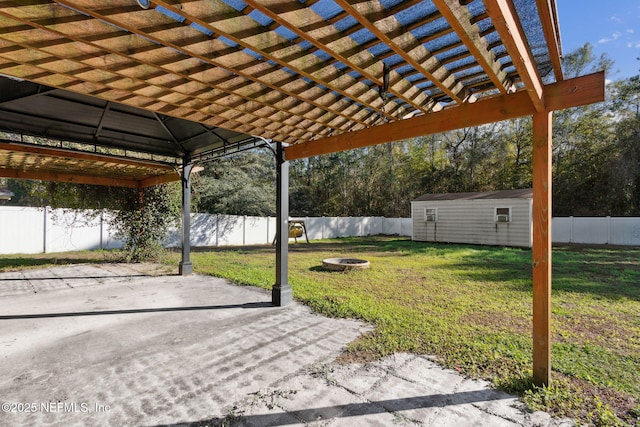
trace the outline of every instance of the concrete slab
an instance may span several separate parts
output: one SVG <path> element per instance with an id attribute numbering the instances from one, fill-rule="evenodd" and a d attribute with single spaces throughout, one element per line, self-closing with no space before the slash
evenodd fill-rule
<path id="1" fill-rule="evenodd" d="M 150 426 L 207 425 L 286 426 L 377 426 L 402 425 L 567 426 L 568 420 L 554 420 L 544 413 L 529 414 L 515 397 L 490 389 L 486 383 L 465 379 L 452 371 L 441 369 L 430 358 L 408 354 L 397 354 L 373 363 L 341 365 L 334 361 L 346 344 L 371 328 L 357 321 L 322 317 L 297 302 L 283 308 L 271 307 L 269 291 L 232 285 L 223 280 L 205 276 L 160 275 L 150 266 L 83 265 L 57 267 L 21 274 L 0 272 L 0 395 L 2 399 L 0 425 L 105 426 L 139 425 Z M 31 285 L 41 280 L 44 286 Z"/>

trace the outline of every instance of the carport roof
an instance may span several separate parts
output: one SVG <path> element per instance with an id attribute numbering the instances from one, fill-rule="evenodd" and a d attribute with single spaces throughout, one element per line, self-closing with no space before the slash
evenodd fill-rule
<path id="1" fill-rule="evenodd" d="M 26 81 L 20 81 L 0 76 L 0 133 L 0 159 L 0 176 L 92 184 L 133 187 L 145 187 L 179 179 L 178 168 L 182 166 L 182 157 L 198 160 L 230 150 L 236 150 L 254 146 L 259 140 L 247 135 L 125 105 Z"/>

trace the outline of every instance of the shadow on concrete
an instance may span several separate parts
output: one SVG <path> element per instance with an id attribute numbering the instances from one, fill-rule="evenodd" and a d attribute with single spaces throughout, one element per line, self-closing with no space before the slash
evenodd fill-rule
<path id="1" fill-rule="evenodd" d="M 16 278 L 5 278 L 0 276 L 0 281 L 28 281 L 51 280 L 69 280 L 92 279 L 96 280 L 101 279 L 133 278 L 140 277 L 154 277 L 157 275 L 139 274 L 125 274 L 123 275 L 115 275 L 93 276 L 61 276 L 39 277 L 33 277 L 27 276 Z M 175 273 L 159 275 L 157 276 L 179 276 Z"/>
<path id="2" fill-rule="evenodd" d="M 47 313 L 37 314 L 5 315 L 0 316 L 0 320 L 32 319 L 41 318 L 74 317 L 81 316 L 114 315 L 123 314 L 157 313 L 166 312 L 197 311 L 215 310 L 241 308 L 246 309 L 264 308 L 273 307 L 272 302 L 249 302 L 251 303 L 221 305 L 199 306 L 176 307 L 156 308 L 126 309 L 79 312 Z"/>
<path id="3" fill-rule="evenodd" d="M 267 426 L 275 426 L 297 424 L 321 420 L 328 420 L 332 418 L 344 418 L 412 410 L 430 408 L 451 406 L 508 399 L 514 398 L 505 393 L 498 393 L 493 389 L 468 391 L 445 394 L 436 394 L 402 398 L 360 403 L 352 403 L 348 404 L 287 411 L 267 414 L 247 415 L 240 415 L 232 414 L 222 418 L 218 417 L 206 420 L 157 425 L 153 427 L 188 427 L 252 425 Z"/>

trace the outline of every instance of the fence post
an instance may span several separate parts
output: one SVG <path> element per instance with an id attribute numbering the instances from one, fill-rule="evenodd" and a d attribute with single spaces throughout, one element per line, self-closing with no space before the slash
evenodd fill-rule
<path id="1" fill-rule="evenodd" d="M 215 242 L 215 246 L 218 247 L 219 245 L 219 216 L 220 215 L 216 214 L 216 225 L 215 230 L 216 228 Z"/>
<path id="2" fill-rule="evenodd" d="M 104 249 L 103 242 L 103 224 L 104 220 L 103 218 L 104 212 L 101 212 L 100 215 L 100 227 L 99 231 L 100 237 L 100 249 L 102 250 Z"/>
<path id="3" fill-rule="evenodd" d="M 607 244 L 611 244 L 611 217 L 609 216 L 606 217 L 607 221 Z"/>
<path id="4" fill-rule="evenodd" d="M 574 236 L 573 228 L 574 230 L 574 217 L 572 216 L 569 217 L 570 221 L 570 228 L 569 239 L 569 243 L 573 243 L 574 238 L 573 234 Z"/>
<path id="5" fill-rule="evenodd" d="M 43 253 L 47 254 L 47 214 L 48 208 L 49 207 L 45 206 L 43 212 L 44 212 L 43 219 Z"/>

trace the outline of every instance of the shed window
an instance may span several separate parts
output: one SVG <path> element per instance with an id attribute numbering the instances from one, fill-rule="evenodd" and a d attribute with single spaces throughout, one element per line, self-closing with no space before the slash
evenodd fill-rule
<path id="1" fill-rule="evenodd" d="M 425 208 L 424 211 L 424 218 L 426 222 L 433 222 L 437 221 L 437 208 Z"/>
<path id="2" fill-rule="evenodd" d="M 509 207 L 497 207 L 495 210 L 495 221 L 498 222 L 510 222 L 511 220 L 511 208 Z"/>

